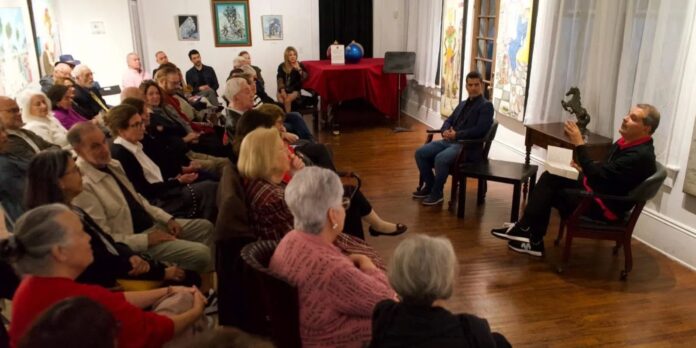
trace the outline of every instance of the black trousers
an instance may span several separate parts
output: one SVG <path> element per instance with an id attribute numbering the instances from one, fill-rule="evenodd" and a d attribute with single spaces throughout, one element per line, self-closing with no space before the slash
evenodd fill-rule
<path id="1" fill-rule="evenodd" d="M 368 215 L 373 209 L 366 197 L 359 190 L 354 193 L 350 206 L 346 213 L 343 232 L 361 239 L 365 240 L 364 232 L 362 226 L 362 217 Z M 344 186 L 345 195 L 349 195 L 356 187 L 350 186 Z"/>
<path id="2" fill-rule="evenodd" d="M 535 242 L 543 239 L 549 224 L 551 209 L 556 207 L 562 217 L 567 217 L 573 212 L 580 202 L 580 197 L 574 195 L 570 195 L 563 191 L 566 189 L 583 189 L 578 181 L 569 179 L 544 172 L 537 183 L 529 199 L 522 218 L 519 222 L 520 225 L 530 227 L 531 234 L 530 239 Z"/>

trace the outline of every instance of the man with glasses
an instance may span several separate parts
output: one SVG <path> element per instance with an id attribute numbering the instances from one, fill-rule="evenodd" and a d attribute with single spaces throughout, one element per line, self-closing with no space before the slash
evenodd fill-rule
<path id="1" fill-rule="evenodd" d="M 28 161 L 38 152 L 50 148 L 58 148 L 58 146 L 46 141 L 33 132 L 22 128 L 23 124 L 20 109 L 15 100 L 5 96 L 0 96 L 0 122 L 4 127 L 7 133 L 8 141 L 3 153 Z"/>

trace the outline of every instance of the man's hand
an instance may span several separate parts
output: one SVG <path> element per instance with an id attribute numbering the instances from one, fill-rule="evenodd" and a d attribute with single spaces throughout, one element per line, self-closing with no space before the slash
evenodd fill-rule
<path id="1" fill-rule="evenodd" d="M 442 134 L 443 138 L 450 141 L 455 139 L 456 135 L 456 131 L 451 127 L 449 129 L 445 130 Z"/>
<path id="2" fill-rule="evenodd" d="M 567 120 L 564 126 L 564 130 L 565 134 L 569 137 L 571 143 L 577 146 L 585 144 L 582 134 L 576 124 L 572 120 Z"/>
<path id="3" fill-rule="evenodd" d="M 140 275 L 149 272 L 150 268 L 150 266 L 148 262 L 144 260 L 140 257 L 136 255 L 132 255 L 129 259 L 132 269 L 128 273 L 129 275 L 134 276 Z"/>
<path id="4" fill-rule="evenodd" d="M 199 161 L 192 160 L 189 165 L 190 166 L 182 167 L 182 173 L 186 174 L 191 173 L 197 173 L 202 167 Z"/>
<path id="5" fill-rule="evenodd" d="M 185 143 L 194 143 L 198 141 L 200 137 L 200 133 L 195 132 L 191 132 L 182 138 Z"/>
<path id="6" fill-rule="evenodd" d="M 372 261 L 366 256 L 361 254 L 352 254 L 348 255 L 349 259 L 353 262 L 355 266 L 364 272 L 372 269 L 376 269 L 376 267 Z"/>
<path id="7" fill-rule="evenodd" d="M 172 236 L 177 237 L 182 231 L 182 226 L 176 222 L 175 218 L 172 218 L 167 222 L 167 226 L 169 230 L 169 232 Z"/>
<path id="8" fill-rule="evenodd" d="M 181 174 L 176 177 L 177 180 L 182 184 L 190 184 L 194 182 L 198 177 L 198 173 L 187 173 L 185 174 Z"/>
<path id="9" fill-rule="evenodd" d="M 185 275 L 185 271 L 177 266 L 170 266 L 166 268 L 165 269 L 164 276 L 164 280 L 169 280 L 180 281 L 184 279 Z"/>
<path id="10" fill-rule="evenodd" d="M 580 173 L 582 173 L 582 167 L 574 161 L 571 160 L 570 166 L 576 169 Z"/>
<path id="11" fill-rule="evenodd" d="M 148 235 L 148 246 L 152 247 L 165 242 L 170 241 L 176 240 L 176 237 L 171 234 L 161 230 L 158 229 L 151 232 Z"/>
<path id="12" fill-rule="evenodd" d="M 282 135 L 283 139 L 289 143 L 290 144 L 292 144 L 299 140 L 299 138 L 297 135 L 287 132 L 283 132 Z"/>
<path id="13" fill-rule="evenodd" d="M 202 91 L 208 90 L 211 88 L 207 85 L 201 85 L 200 87 L 199 85 L 199 90 Z"/>

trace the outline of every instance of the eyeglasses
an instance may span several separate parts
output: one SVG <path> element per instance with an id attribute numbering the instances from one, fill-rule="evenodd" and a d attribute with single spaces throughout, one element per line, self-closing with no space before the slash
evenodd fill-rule
<path id="1" fill-rule="evenodd" d="M 16 107 L 17 108 L 13 108 L 1 110 L 0 111 L 5 112 L 12 113 L 10 114 L 15 114 L 20 113 L 20 108 Z"/>
<path id="2" fill-rule="evenodd" d="M 134 123 L 129 125 L 130 128 L 139 128 L 145 125 L 144 124 L 142 121 L 141 121 Z"/>
<path id="3" fill-rule="evenodd" d="M 350 206 L 351 199 L 348 197 L 343 197 L 342 200 L 342 207 L 345 209 L 343 210 L 348 210 Z"/>

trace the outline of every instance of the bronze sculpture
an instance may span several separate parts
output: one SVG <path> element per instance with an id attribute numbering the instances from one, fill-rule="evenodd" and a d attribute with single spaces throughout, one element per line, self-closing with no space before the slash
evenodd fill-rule
<path id="1" fill-rule="evenodd" d="M 587 124 L 589 124 L 591 118 L 589 114 L 585 108 L 581 104 L 581 98 L 579 89 L 576 87 L 571 87 L 565 96 L 572 96 L 568 101 L 562 100 L 561 102 L 563 109 L 576 116 L 576 124 L 582 133 L 585 134 L 587 133 Z"/>

